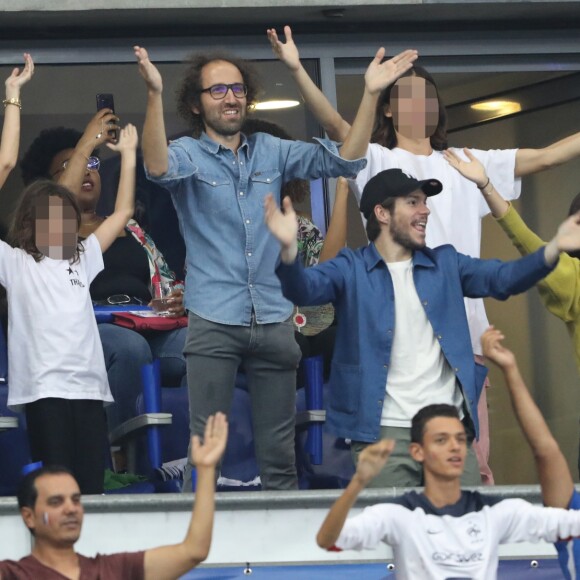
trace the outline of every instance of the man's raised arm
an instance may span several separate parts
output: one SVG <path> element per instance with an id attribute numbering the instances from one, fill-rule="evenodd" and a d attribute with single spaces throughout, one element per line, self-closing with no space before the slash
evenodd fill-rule
<path id="1" fill-rule="evenodd" d="M 154 176 L 164 175 L 168 169 L 168 148 L 164 122 L 162 96 L 163 85 L 161 76 L 158 70 L 149 59 L 147 51 L 143 47 L 135 46 L 134 50 L 139 66 L 139 71 L 147 86 L 147 105 L 142 140 L 142 147 L 145 166 L 148 172 Z"/>
<path id="2" fill-rule="evenodd" d="M 554 507 L 567 508 L 573 493 L 573 481 L 566 461 L 559 447 L 535 402 L 532 398 L 523 380 L 514 354 L 501 344 L 505 336 L 497 329 L 490 327 L 482 336 L 481 340 L 484 356 L 493 362 L 503 372 L 515 415 L 534 456 L 542 490 L 543 500 L 546 506 Z"/>
<path id="3" fill-rule="evenodd" d="M 215 506 L 215 473 L 216 467 L 226 447 L 228 427 L 225 415 L 218 413 L 208 418 L 202 443 L 197 435 L 192 437 L 192 461 L 197 471 L 197 486 L 190 525 L 185 539 L 179 544 L 147 550 L 144 558 L 145 580 L 168 580 L 180 577 L 207 557 L 211 544 Z"/>

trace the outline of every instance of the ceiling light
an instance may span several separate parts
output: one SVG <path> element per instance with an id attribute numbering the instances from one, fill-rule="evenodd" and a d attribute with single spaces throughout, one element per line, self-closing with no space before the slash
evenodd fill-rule
<path id="1" fill-rule="evenodd" d="M 472 104 L 471 107 L 474 110 L 490 114 L 489 118 L 505 116 L 516 113 L 521 111 L 521 104 L 515 101 L 510 101 L 496 100 L 494 101 L 484 101 Z"/>
<path id="2" fill-rule="evenodd" d="M 255 103 L 254 110 L 272 110 L 290 108 L 298 106 L 300 102 L 296 100 L 270 100 L 266 101 Z"/>

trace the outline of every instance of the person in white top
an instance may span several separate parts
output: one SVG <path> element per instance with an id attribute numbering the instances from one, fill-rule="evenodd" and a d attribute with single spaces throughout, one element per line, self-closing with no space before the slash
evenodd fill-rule
<path id="1" fill-rule="evenodd" d="M 473 257 L 480 257 L 481 231 L 481 219 L 490 212 L 474 184 L 465 179 L 446 163 L 442 153 L 447 147 L 447 119 L 445 109 L 434 80 L 426 70 L 416 64 L 396 82 L 383 88 L 382 92 L 371 95 L 367 88 L 356 121 L 358 129 L 350 138 L 354 148 L 350 154 L 361 156 L 366 152 L 367 166 L 358 175 L 352 186 L 359 199 L 366 181 L 381 171 L 392 168 L 399 168 L 411 174 L 418 180 L 435 178 L 443 183 L 443 192 L 428 202 L 431 213 L 427 244 L 431 248 L 450 243 L 460 252 Z M 506 199 L 516 199 L 520 196 L 521 177 L 561 164 L 580 155 L 580 132 L 541 149 L 472 150 L 473 154 L 482 162 L 490 179 Z M 269 29 L 267 33 L 274 52 L 289 68 L 307 104 L 330 138 L 343 142 L 352 128 L 333 107 L 302 66 L 290 27 L 285 26 L 285 43 L 279 40 L 275 29 Z M 473 349 L 477 361 L 482 364 L 480 338 L 488 324 L 482 299 L 466 299 L 465 303 Z M 493 484 L 493 477 L 488 465 L 489 439 L 485 391 L 480 399 L 479 413 L 481 428 L 480 438 L 474 448 L 478 457 L 483 483 Z M 464 158 L 462 149 L 454 149 L 456 153 Z"/>
<path id="2" fill-rule="evenodd" d="M 89 284 L 103 267 L 102 254 L 117 237 L 133 214 L 136 160 L 137 134 L 134 126 L 128 125 L 121 131 L 118 143 L 108 143 L 109 148 L 121 154 L 121 172 L 115 210 L 86 241 L 79 242 L 80 210 L 73 194 L 67 189 L 51 181 L 36 181 L 23 191 L 16 209 L 9 233 L 10 244 L 0 241 L 0 282 L 7 290 L 9 322 L 8 331 L 9 392 L 8 406 L 16 411 L 24 407 L 32 459 L 69 468 L 75 475 L 83 493 L 102 493 L 104 469 L 103 445 L 106 439 L 103 403 L 112 401 L 105 368 L 103 354 L 89 292 Z M 86 159 L 75 153 L 68 162 L 86 164 Z"/>
<path id="3" fill-rule="evenodd" d="M 355 474 L 341 496 L 332 506 L 317 535 L 316 541 L 321 548 L 334 551 L 371 549 L 383 542 L 393 547 L 397 579 L 445 580 L 451 578 L 468 578 L 476 580 L 489 580 L 497 577 L 499 544 L 519 542 L 555 541 L 580 536 L 580 511 L 534 506 L 521 499 L 499 500 L 473 491 L 462 491 L 460 480 L 467 452 L 467 439 L 465 430 L 454 406 L 442 404 L 424 407 L 414 416 L 412 424 L 412 441 L 409 450 L 413 459 L 423 464 L 425 487 L 423 493 L 409 492 L 387 504 L 377 504 L 348 519 L 348 513 L 362 490 L 384 469 L 395 442 L 386 438 L 364 449 L 360 456 Z"/>

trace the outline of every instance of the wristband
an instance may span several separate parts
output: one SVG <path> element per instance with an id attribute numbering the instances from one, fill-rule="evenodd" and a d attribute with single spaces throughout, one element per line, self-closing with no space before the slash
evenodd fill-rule
<path id="1" fill-rule="evenodd" d="M 20 99 L 18 98 L 9 98 L 11 99 L 7 99 L 3 100 L 4 107 L 5 109 L 7 105 L 13 105 L 18 106 L 19 110 L 20 109 L 22 108 L 22 104 Z"/>
<path id="2" fill-rule="evenodd" d="M 484 186 L 477 186 L 480 191 L 482 191 L 488 186 L 490 182 L 490 178 L 488 176 L 488 179 Z"/>

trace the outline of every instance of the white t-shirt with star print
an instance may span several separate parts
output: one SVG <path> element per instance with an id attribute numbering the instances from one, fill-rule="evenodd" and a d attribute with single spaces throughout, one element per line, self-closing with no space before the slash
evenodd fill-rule
<path id="1" fill-rule="evenodd" d="M 38 262 L 23 250 L 14 248 L 0 241 L 0 283 L 7 289 L 9 323 L 8 328 L 8 406 L 14 410 L 21 410 L 21 406 L 43 398 L 53 397 L 57 398 L 113 401 L 108 383 L 102 347 L 89 291 L 90 283 L 103 268 L 102 252 L 97 238 L 93 234 L 83 242 L 85 251 L 81 253 L 79 261 L 73 264 L 65 260 L 56 260 L 46 257 Z"/>

